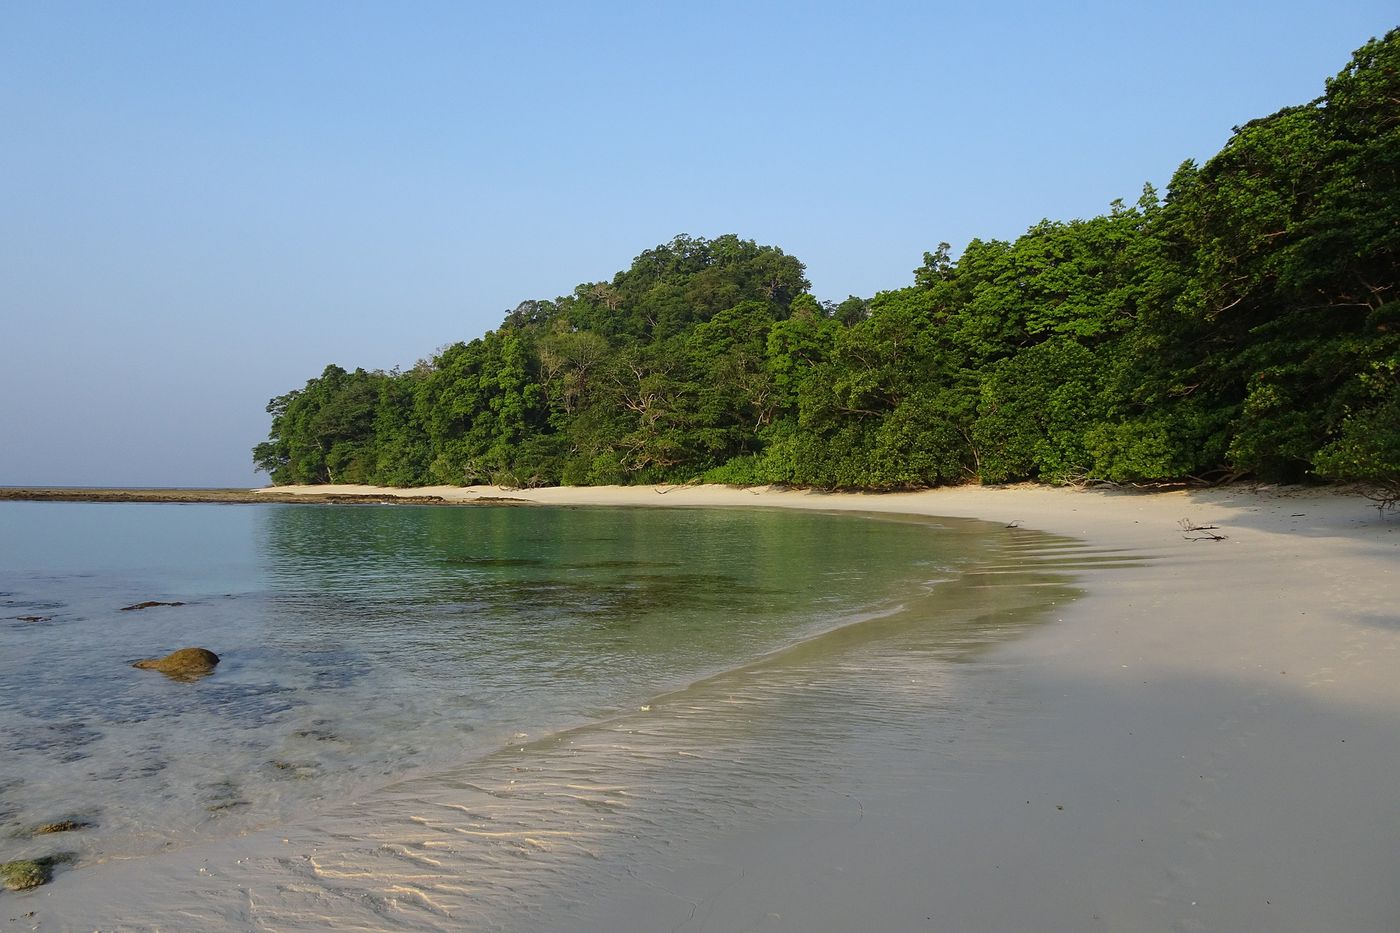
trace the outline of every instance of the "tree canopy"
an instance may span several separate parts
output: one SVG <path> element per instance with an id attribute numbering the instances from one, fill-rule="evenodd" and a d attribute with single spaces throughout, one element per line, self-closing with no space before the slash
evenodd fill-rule
<path id="1" fill-rule="evenodd" d="M 1245 124 L 1208 162 L 1183 162 L 1163 196 L 1147 185 L 1133 206 L 1115 200 L 1107 213 L 1085 220 L 1039 222 L 1013 242 L 974 239 L 955 260 L 947 243 L 928 253 L 909 286 L 835 304 L 814 299 L 802 263 L 777 248 L 727 234 L 710 240 L 683 235 L 644 252 L 609 280 L 580 284 L 569 296 L 523 302 L 494 330 L 399 373 L 334 367 L 270 402 L 270 439 L 254 448 L 255 463 L 277 483 L 471 484 L 534 485 L 708 481 L 886 489 L 974 481 L 1168 480 L 1251 475 L 1268 480 L 1356 480 L 1400 490 L 1400 29 L 1363 46 L 1318 99 Z"/>

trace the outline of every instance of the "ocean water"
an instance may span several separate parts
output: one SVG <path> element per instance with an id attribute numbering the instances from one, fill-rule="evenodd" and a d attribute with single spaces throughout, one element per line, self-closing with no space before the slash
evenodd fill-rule
<path id="1" fill-rule="evenodd" d="M 928 636 L 948 648 L 1005 638 L 997 611 L 967 600 L 975 581 L 1014 569 L 1018 586 L 1064 583 L 1051 566 L 1028 578 L 1044 542 L 988 524 L 762 510 L 44 503 L 0 502 L 0 861 L 54 846 L 29 834 L 35 825 L 67 818 L 91 824 L 61 839 L 80 864 L 147 854 L 287 823 L 407 779 L 421 779 L 649 708 L 652 700 L 811 644 L 828 651 L 872 623 L 897 617 L 905 628 L 937 615 L 948 633 Z M 187 683 L 130 664 L 186 646 L 208 647 L 222 657 L 215 674 Z M 1027 597 L 1002 597 L 1003 617 L 1022 626 Z M 949 625 L 950 594 L 960 591 L 965 604 L 954 616 L 977 625 Z M 147 600 L 185 603 L 137 610 L 121 608 Z M 1013 568 L 1004 566 L 1012 544 L 1021 548 Z"/>

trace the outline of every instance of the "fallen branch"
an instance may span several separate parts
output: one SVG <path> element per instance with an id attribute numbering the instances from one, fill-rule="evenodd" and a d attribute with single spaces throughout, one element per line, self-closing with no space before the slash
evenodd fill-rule
<path id="1" fill-rule="evenodd" d="M 1184 539 L 1192 541 L 1205 540 L 1225 540 L 1227 536 L 1215 533 L 1220 527 L 1216 525 L 1197 525 L 1188 518 L 1181 518 L 1178 523 L 1184 533 Z"/>
<path id="2" fill-rule="evenodd" d="M 1367 486 L 1361 489 L 1361 495 L 1375 503 L 1380 518 L 1384 518 L 1387 511 L 1393 511 L 1400 507 L 1400 480 Z"/>

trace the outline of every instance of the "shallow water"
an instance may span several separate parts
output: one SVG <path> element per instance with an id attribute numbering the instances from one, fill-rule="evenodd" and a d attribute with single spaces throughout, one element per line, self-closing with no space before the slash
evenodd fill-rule
<path id="1" fill-rule="evenodd" d="M 949 657 L 1009 633 L 1024 613 L 985 608 L 1028 604 L 1026 597 L 967 602 L 966 594 L 1061 581 L 1024 575 L 1038 539 L 975 522 L 935 522 L 771 511 L 0 503 L 0 858 L 26 855 L 49 844 L 28 838 L 27 828 L 68 816 L 95 824 L 62 840 L 85 864 L 237 834 L 344 803 L 411 776 L 497 760 L 506 748 L 529 750 L 651 706 L 756 669 L 751 662 L 780 649 L 785 678 L 806 651 L 830 660 L 881 631 L 847 623 L 886 616 L 903 632 L 912 625 Z M 216 673 L 193 684 L 130 668 L 130 662 L 188 645 L 207 646 L 223 657 Z M 125 612 L 121 607 L 148 600 L 186 603 Z"/>

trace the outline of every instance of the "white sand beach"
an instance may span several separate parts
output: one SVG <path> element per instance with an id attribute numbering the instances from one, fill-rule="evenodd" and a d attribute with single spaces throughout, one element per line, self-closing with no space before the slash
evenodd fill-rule
<path id="1" fill-rule="evenodd" d="M 687 793 L 667 802 L 668 770 L 704 753 L 705 728 L 762 737 L 767 702 L 777 715 L 824 685 L 809 675 L 776 701 L 782 678 L 750 678 L 769 694 L 752 697 L 742 676 L 670 697 L 672 732 L 650 731 L 643 712 L 587 731 L 539 740 L 532 753 L 445 775 L 422 775 L 281 827 L 146 858 L 81 867 L 30 893 L 0 898 L 0 919 L 15 929 L 539 929 L 617 931 L 1288 931 L 1393 931 L 1400 928 L 1400 522 L 1359 497 L 1287 487 L 1151 493 L 972 487 L 880 495 L 701 486 L 516 490 L 440 487 L 406 490 L 315 486 L 307 492 L 469 498 L 508 497 L 555 505 L 801 508 L 975 518 L 1078 540 L 1084 555 L 1132 557 L 1102 570 L 1086 560 L 1075 584 L 1085 592 L 1024 633 L 962 663 L 950 694 L 920 735 L 881 736 L 878 698 L 843 743 L 852 757 L 773 764 L 821 771 L 816 791 L 791 799 L 739 770 L 728 788 L 715 770 L 686 772 Z M 548 793 L 527 793 L 554 766 L 557 774 Z M 1221 537 L 1184 533 L 1181 519 Z"/>

